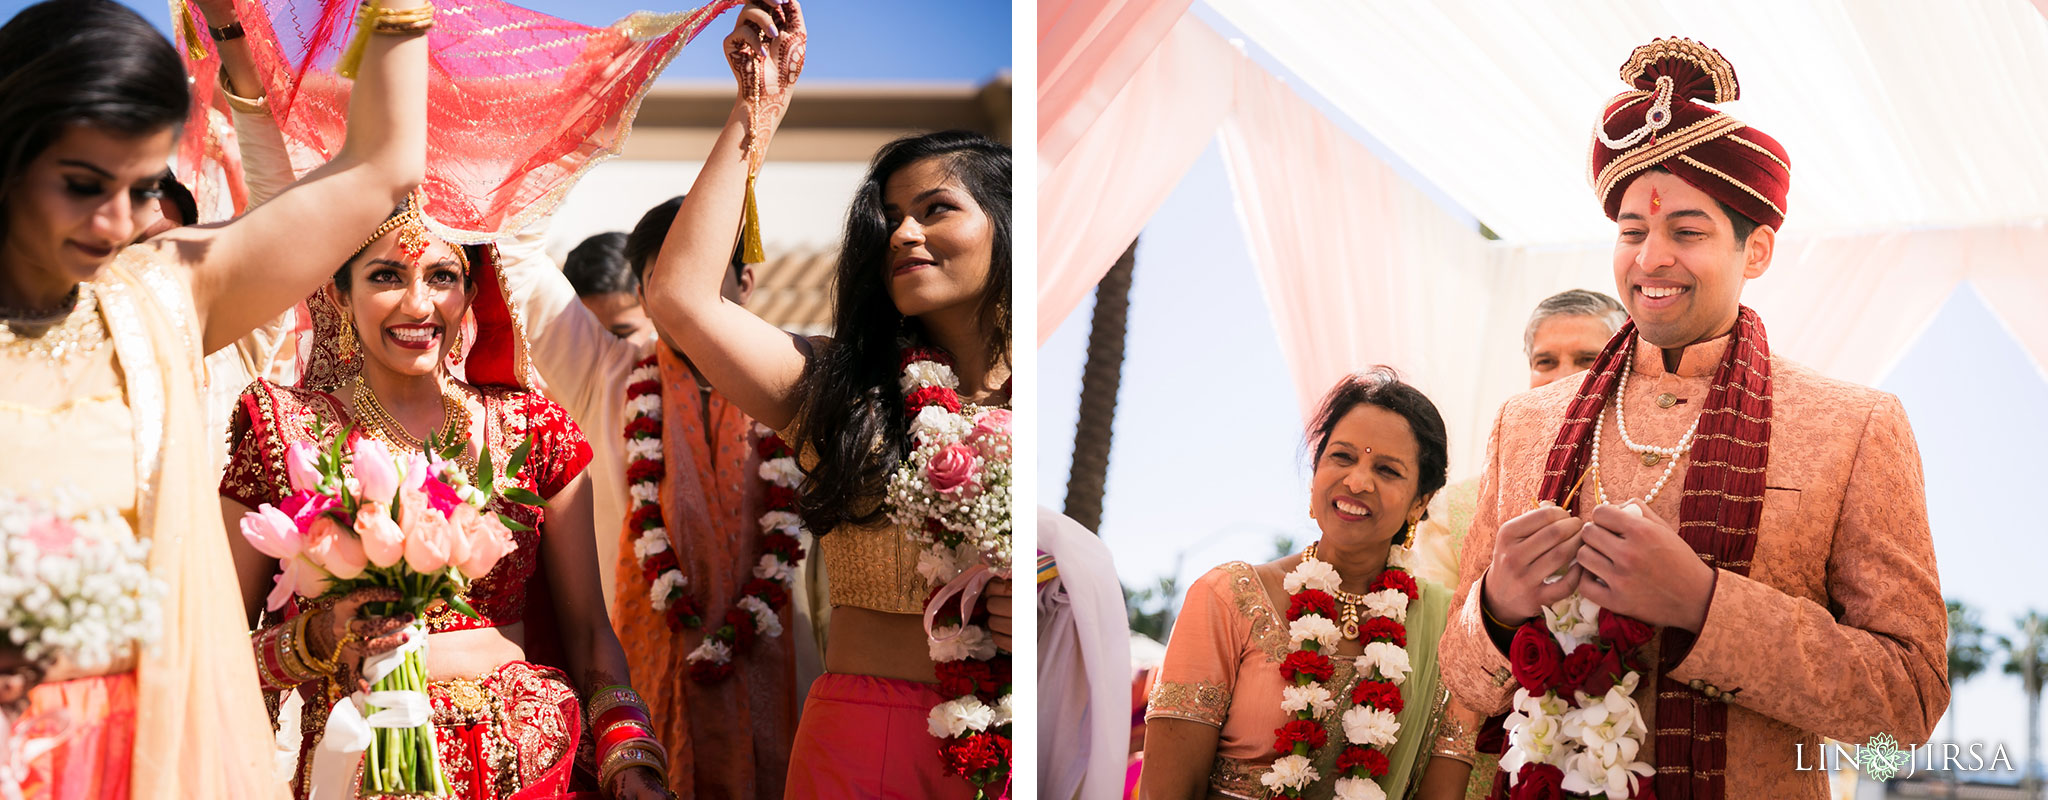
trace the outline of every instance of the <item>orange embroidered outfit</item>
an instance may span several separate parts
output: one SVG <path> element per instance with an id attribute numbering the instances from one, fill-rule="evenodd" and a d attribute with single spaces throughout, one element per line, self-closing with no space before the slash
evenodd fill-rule
<path id="1" fill-rule="evenodd" d="M 797 712 L 794 667 L 795 628 L 789 607 L 780 611 L 783 635 L 757 638 L 750 647 L 734 655 L 732 674 L 706 684 L 690 679 L 685 657 L 702 642 L 708 630 L 671 630 L 664 615 L 651 610 L 649 577 L 640 569 L 634 544 L 641 534 L 629 518 L 620 531 L 614 595 L 615 625 L 633 675 L 640 676 L 660 739 L 668 749 L 672 788 L 684 797 L 781 797 Z M 663 476 L 659 485 L 659 502 L 671 544 L 708 628 L 715 628 L 738 598 L 760 556 L 763 495 L 752 420 L 717 391 L 701 391 L 692 370 L 670 348 L 658 347 L 662 405 Z"/>

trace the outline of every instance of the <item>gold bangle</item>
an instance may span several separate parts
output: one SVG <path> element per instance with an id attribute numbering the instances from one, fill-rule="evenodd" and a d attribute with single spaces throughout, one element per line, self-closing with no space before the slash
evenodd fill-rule
<path id="1" fill-rule="evenodd" d="M 1514 624 L 1509 624 L 1501 621 L 1489 611 L 1482 597 L 1481 607 L 1482 613 L 1485 619 L 1498 627 L 1511 630 L 1520 629 L 1518 628 L 1537 617 L 1531 617 L 1520 623 Z"/>
<path id="2" fill-rule="evenodd" d="M 607 688 L 597 693 L 591 700 L 586 709 L 586 721 L 593 725 L 603 715 L 620 706 L 628 706 L 638 709 L 651 720 L 651 712 L 647 705 L 637 692 L 629 687 Z"/>
<path id="3" fill-rule="evenodd" d="M 353 630 L 348 630 L 335 645 L 334 650 L 328 657 L 323 659 L 313 654 L 307 642 L 305 631 L 306 622 L 313 614 L 302 614 L 297 624 L 298 634 L 295 640 L 296 652 L 300 661 L 308 668 L 320 675 L 332 675 L 339 667 L 339 657 L 343 648 L 352 642 L 356 637 Z"/>
<path id="4" fill-rule="evenodd" d="M 373 11 L 368 10 L 372 5 L 368 2 L 364 3 L 367 25 L 373 33 L 389 35 L 404 35 L 422 33 L 434 26 L 435 8 L 430 4 L 411 9 L 395 10 L 378 7 Z"/>
<path id="5" fill-rule="evenodd" d="M 627 769 L 644 766 L 656 772 L 663 784 L 667 783 L 665 756 L 659 755 L 659 750 L 639 745 L 640 740 L 632 740 L 619 746 L 606 756 L 600 770 L 600 785 L 610 787 Z"/>
<path id="6" fill-rule="evenodd" d="M 434 22 L 431 18 L 419 21 L 400 23 L 390 22 L 379 20 L 372 29 L 373 34 L 386 35 L 409 35 L 425 33 L 434 26 Z"/>

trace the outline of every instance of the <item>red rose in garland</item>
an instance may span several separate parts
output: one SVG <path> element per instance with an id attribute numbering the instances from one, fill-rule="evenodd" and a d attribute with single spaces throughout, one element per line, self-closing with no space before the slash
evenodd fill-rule
<path id="1" fill-rule="evenodd" d="M 1561 648 L 1541 621 L 1526 624 L 1519 628 L 1512 642 L 1509 653 L 1511 672 L 1519 684 L 1534 694 L 1555 687 L 1563 656 Z"/>
<path id="2" fill-rule="evenodd" d="M 1612 643 L 1614 647 L 1624 653 L 1632 652 L 1650 640 L 1654 634 L 1652 626 L 1632 618 L 1602 609 L 1597 616 L 1598 628 L 1600 636 Z"/>
<path id="3" fill-rule="evenodd" d="M 1510 794 L 1512 800 L 1563 800 L 1566 796 L 1562 788 L 1563 774 L 1559 768 L 1546 764 L 1529 764 L 1523 766 L 1517 776 L 1517 780 Z"/>
<path id="4" fill-rule="evenodd" d="M 1557 679 L 1557 691 L 1566 694 L 1583 689 L 1591 694 L 1591 689 L 1584 689 L 1600 666 L 1604 653 L 1594 644 L 1588 643 L 1580 645 L 1560 662 Z"/>

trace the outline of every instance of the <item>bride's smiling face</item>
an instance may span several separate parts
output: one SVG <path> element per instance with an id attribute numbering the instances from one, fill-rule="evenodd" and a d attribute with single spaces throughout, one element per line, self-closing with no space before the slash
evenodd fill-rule
<path id="1" fill-rule="evenodd" d="M 338 295 L 356 328 L 362 350 L 371 361 L 406 377 L 432 374 L 443 362 L 472 300 L 473 285 L 467 278 L 464 265 L 453 248 L 435 238 L 415 262 L 398 247 L 399 234 L 395 232 L 381 238 L 353 260 L 347 272 L 348 287 Z"/>

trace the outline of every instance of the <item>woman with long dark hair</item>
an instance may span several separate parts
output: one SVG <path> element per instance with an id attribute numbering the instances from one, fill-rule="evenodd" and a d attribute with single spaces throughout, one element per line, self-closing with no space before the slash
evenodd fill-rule
<path id="1" fill-rule="evenodd" d="M 27 696 L 25 714 L 70 720 L 58 746 L 28 763 L 23 789 L 33 798 L 245 798 L 276 796 L 271 740 L 211 484 L 211 447 L 199 401 L 198 359 L 285 310 L 321 283 L 422 178 L 425 153 L 425 29 L 432 10 L 417 0 L 389 0 L 369 25 L 389 29 L 369 38 L 353 93 L 346 143 L 337 157 L 264 206 L 229 224 L 175 229 L 135 245 L 138 206 L 152 205 L 190 103 L 186 74 L 172 45 L 136 13 L 110 0 L 53 0 L 24 9 L 0 29 L 0 432 L 0 486 L 33 500 L 65 497 L 118 518 L 134 538 L 150 542 L 147 571 L 164 586 L 158 639 L 134 657 L 92 666 L 62 662 L 28 665 L 41 681 Z M 384 24 L 403 13 L 411 27 Z"/>
<path id="2" fill-rule="evenodd" d="M 834 336 L 807 339 L 787 334 L 720 296 L 719 287 L 742 213 L 750 173 L 788 106 L 789 88 L 801 70 L 805 37 L 797 3 L 756 3 L 743 12 L 752 23 L 728 38 L 728 53 L 743 92 L 686 200 L 645 285 L 649 312 L 711 382 L 754 418 L 785 433 L 805 470 L 798 507 L 806 527 L 817 533 L 831 589 L 825 673 L 811 688 L 792 754 L 788 790 L 793 797 L 939 797 L 972 794 L 971 780 L 996 795 L 1004 759 L 959 750 L 942 761 L 939 746 L 990 748 L 1007 728 L 1007 702 L 994 700 L 996 684 L 1007 684 L 1008 587 L 1004 581 L 981 587 L 968 560 L 937 557 L 918 538 L 939 523 L 906 524 L 905 509 L 914 495 L 917 432 L 929 425 L 964 424 L 1007 438 L 1010 360 L 1010 152 L 975 133 L 949 132 L 902 138 L 880 149 L 851 206 L 837 268 Z M 935 584 L 965 582 L 990 595 L 985 623 L 970 599 L 952 624 L 929 629 L 922 617 Z M 993 662 L 977 702 L 940 663 L 957 665 Z M 951 700 L 962 713 L 941 740 L 926 731 L 932 708 Z M 1002 539 L 1009 528 L 1006 493 L 999 518 L 966 535 Z M 999 556 L 977 562 L 998 571 L 1007 567 L 1006 537 Z M 935 487 L 956 479 L 926 465 Z M 934 395 L 952 399 L 942 407 L 926 403 Z M 1007 462 L 1007 449 L 988 460 Z"/>

